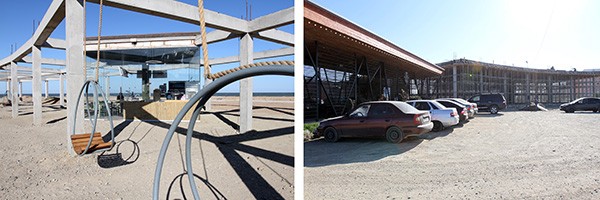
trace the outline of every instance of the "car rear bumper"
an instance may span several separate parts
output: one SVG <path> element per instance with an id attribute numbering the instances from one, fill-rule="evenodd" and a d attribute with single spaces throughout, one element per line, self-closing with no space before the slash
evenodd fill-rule
<path id="1" fill-rule="evenodd" d="M 420 125 L 415 127 L 412 127 L 404 128 L 404 133 L 408 136 L 414 136 L 430 132 L 431 131 L 433 127 L 433 123 L 432 122 L 428 122 L 430 123 Z"/>
<path id="2" fill-rule="evenodd" d="M 460 120 L 458 116 L 456 116 L 454 117 L 449 118 L 442 120 L 444 121 L 441 121 L 444 127 L 447 127 L 452 126 L 458 124 Z"/>

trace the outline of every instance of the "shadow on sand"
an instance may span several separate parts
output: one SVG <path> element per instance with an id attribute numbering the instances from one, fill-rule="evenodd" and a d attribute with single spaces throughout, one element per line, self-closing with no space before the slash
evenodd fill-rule
<path id="1" fill-rule="evenodd" d="M 391 156 L 400 155 L 411 150 L 423 142 L 423 140 L 431 140 L 440 137 L 444 137 L 453 132 L 454 127 L 450 127 L 441 131 L 428 133 L 417 136 L 408 137 L 398 144 L 388 142 L 384 139 L 378 138 L 343 138 L 335 143 L 326 142 L 322 139 L 315 140 L 304 143 L 304 159 L 305 167 L 319 167 L 340 164 L 344 164 L 376 161 Z"/>

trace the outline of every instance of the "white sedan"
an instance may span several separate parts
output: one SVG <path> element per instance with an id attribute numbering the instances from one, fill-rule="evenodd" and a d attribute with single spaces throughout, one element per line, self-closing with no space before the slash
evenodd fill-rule
<path id="1" fill-rule="evenodd" d="M 405 102 L 419 110 L 424 111 L 429 111 L 431 116 L 431 120 L 434 125 L 432 131 L 439 131 L 447 127 L 455 125 L 459 123 L 459 117 L 458 113 L 455 108 L 448 108 L 437 102 L 433 100 L 410 100 L 410 101 Z"/>

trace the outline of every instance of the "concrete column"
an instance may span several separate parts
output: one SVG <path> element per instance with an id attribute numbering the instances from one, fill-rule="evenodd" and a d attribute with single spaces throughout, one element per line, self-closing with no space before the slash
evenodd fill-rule
<path id="1" fill-rule="evenodd" d="M 49 81 L 47 80 L 45 80 L 45 98 L 48 98 L 49 96 Z"/>
<path id="2" fill-rule="evenodd" d="M 457 82 L 457 67 L 455 66 L 452 67 L 453 71 L 452 77 L 453 81 L 453 98 L 457 98 L 457 92 L 458 90 L 457 85 L 458 87 Z"/>
<path id="3" fill-rule="evenodd" d="M 6 98 L 10 100 L 12 96 L 11 91 L 10 82 L 8 79 L 6 82 Z"/>
<path id="4" fill-rule="evenodd" d="M 207 111 L 211 111 L 212 109 L 212 105 L 211 100 L 208 100 L 205 105 L 205 110 Z M 211 82 L 212 84 L 212 79 L 210 79 L 206 77 L 204 77 L 204 86 L 206 86 L 210 84 Z"/>
<path id="5" fill-rule="evenodd" d="M 526 103 L 530 102 L 531 101 L 530 96 L 530 74 L 526 74 Z"/>
<path id="6" fill-rule="evenodd" d="M 252 111 L 253 107 L 253 87 L 251 78 L 247 78 L 240 81 L 240 118 L 239 125 L 240 129 L 239 132 L 242 133 L 252 130 L 252 119 L 253 115 Z M 249 64 L 253 62 L 253 39 L 249 34 L 245 34 L 245 35 L 241 37 L 240 44 L 240 65 L 244 65 Z"/>
<path id="7" fill-rule="evenodd" d="M 85 62 L 83 52 L 84 25 L 83 6 L 82 2 L 77 0 L 65 0 L 65 9 L 66 41 L 67 45 L 66 52 L 66 59 L 67 81 L 68 79 L 67 90 L 68 95 L 67 98 L 67 138 L 71 135 L 74 127 L 77 127 L 74 133 L 83 133 L 83 125 L 84 121 L 83 112 L 83 101 L 80 101 L 78 106 L 77 101 L 78 94 L 85 81 L 84 70 Z M 74 153 L 70 139 L 66 143 L 71 154 L 74 155 Z M 74 116 L 75 112 L 75 107 L 78 107 L 77 120 L 78 126 L 75 126 Z"/>
<path id="8" fill-rule="evenodd" d="M 548 99 L 548 103 L 552 103 L 553 101 L 553 97 L 552 80 L 552 76 L 550 75 L 548 75 L 547 87 Z"/>
<path id="9" fill-rule="evenodd" d="M 105 94 L 108 101 L 110 98 L 110 76 L 105 76 Z"/>
<path id="10" fill-rule="evenodd" d="M 42 90 L 41 85 L 42 87 L 41 66 L 41 47 L 33 46 L 32 49 L 32 72 L 33 76 L 32 85 L 33 112 L 33 122 L 34 126 L 40 126 L 42 123 Z"/>
<path id="11" fill-rule="evenodd" d="M 596 77 L 592 77 L 592 97 L 594 97 L 596 93 Z"/>
<path id="12" fill-rule="evenodd" d="M 59 92 L 60 106 L 63 107 L 64 105 L 64 74 L 61 73 L 59 76 Z"/>
<path id="13" fill-rule="evenodd" d="M 575 92 L 576 94 L 575 87 L 575 82 L 573 78 L 573 76 L 571 76 L 570 79 L 571 88 L 570 89 L 570 94 L 571 100 L 569 101 L 575 100 L 576 97 Z"/>
<path id="14" fill-rule="evenodd" d="M 481 94 L 484 93 L 484 82 L 483 79 L 484 79 L 483 75 L 484 77 L 483 73 L 484 69 L 482 68 L 480 72 L 480 80 L 479 89 Z"/>
<path id="15" fill-rule="evenodd" d="M 507 82 L 508 76 L 507 78 L 507 74 L 506 71 L 503 75 L 503 92 L 506 97 L 507 95 Z"/>
<path id="16" fill-rule="evenodd" d="M 22 97 L 23 90 L 23 86 L 21 85 L 23 85 L 21 81 L 19 81 L 19 85 L 18 96 L 21 97 Z"/>
<path id="17" fill-rule="evenodd" d="M 16 118 L 18 115 L 19 105 L 18 107 L 19 99 L 17 94 L 18 88 L 19 83 L 18 85 L 17 67 L 16 63 L 12 62 L 11 65 L 11 96 L 12 114 L 12 118 Z"/>

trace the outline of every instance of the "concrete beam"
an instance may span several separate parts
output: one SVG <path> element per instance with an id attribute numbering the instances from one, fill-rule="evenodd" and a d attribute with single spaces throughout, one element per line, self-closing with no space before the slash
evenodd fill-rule
<path id="1" fill-rule="evenodd" d="M 12 118 L 16 118 L 18 115 L 19 105 L 18 107 L 19 100 L 17 92 L 18 90 L 18 84 L 19 86 L 17 75 L 17 67 L 16 63 L 12 62 L 11 63 L 11 84 L 12 90 L 11 88 L 11 93 L 12 99 L 11 97 L 12 113 Z"/>
<path id="2" fill-rule="evenodd" d="M 213 30 L 215 31 L 208 32 L 206 38 L 207 36 L 207 42 L 208 44 L 222 41 L 238 37 L 240 35 L 229 32 L 220 30 Z M 196 38 L 195 42 L 197 45 L 201 45 L 201 35 L 197 35 Z"/>
<path id="3" fill-rule="evenodd" d="M 294 35 L 290 33 L 274 29 L 263 31 L 252 35 L 254 36 L 254 37 L 265 40 L 281 44 L 290 46 L 294 46 Z"/>
<path id="4" fill-rule="evenodd" d="M 249 22 L 249 32 L 259 32 L 270 29 L 294 23 L 294 6 L 286 9 L 275 12 L 255 19 Z"/>
<path id="5" fill-rule="evenodd" d="M 51 34 L 62 21 L 65 17 L 65 5 L 64 0 L 54 0 L 46 12 L 35 32 L 32 38 L 34 38 L 34 45 L 41 46 L 46 43 Z M 50 40 L 50 42 L 54 42 L 54 40 Z"/>
<path id="6" fill-rule="evenodd" d="M 252 130 L 253 102 L 253 91 L 252 78 L 248 78 L 240 80 L 240 96 L 239 101 L 240 107 L 239 130 L 240 133 L 244 133 L 248 131 Z M 245 34 L 240 41 L 240 53 L 239 55 L 240 65 L 244 65 L 252 63 L 254 58 L 253 53 L 253 39 L 249 34 Z"/>
<path id="7" fill-rule="evenodd" d="M 40 126 L 42 123 L 42 93 L 41 89 L 42 83 L 41 78 L 42 80 L 41 73 L 41 48 L 38 46 L 33 46 L 32 51 L 33 62 L 32 69 L 32 74 L 33 78 L 31 86 L 32 86 L 33 110 L 33 122 L 34 126 Z"/>
<path id="8" fill-rule="evenodd" d="M 75 133 L 83 133 L 83 125 L 77 126 L 75 124 L 75 107 L 78 107 L 77 120 L 82 125 L 84 121 L 83 112 L 83 100 L 77 104 L 78 93 L 83 85 L 86 78 L 84 75 L 85 71 L 83 67 L 85 60 L 83 53 L 84 41 L 84 20 L 84 11 L 82 2 L 75 0 L 64 0 L 66 9 L 66 31 L 65 31 L 67 40 L 66 61 L 67 78 L 68 82 L 67 86 L 67 90 L 69 94 L 67 97 L 67 113 L 68 113 L 66 134 L 67 133 L 66 143 L 71 155 L 75 154 L 70 140 L 70 136 L 75 127 Z"/>
<path id="9" fill-rule="evenodd" d="M 42 47 L 47 48 L 58 49 L 65 50 L 66 48 L 66 41 L 61 39 L 52 38 L 48 38 L 42 45 Z"/>
<path id="10" fill-rule="evenodd" d="M 14 52 L 10 55 L 0 60 L 0 70 L 5 66 L 10 65 L 11 62 L 20 60 L 31 52 L 32 45 L 42 46 L 46 41 L 54 30 L 60 23 L 64 18 L 65 12 L 64 0 L 54 0 L 49 7 L 32 37 Z"/>
<path id="11" fill-rule="evenodd" d="M 66 61 L 64 60 L 49 58 L 41 58 L 41 64 L 46 65 L 62 66 L 66 66 Z M 33 61 L 32 57 L 28 56 L 26 56 L 21 59 L 21 60 L 26 63 L 32 63 Z"/>
<path id="12" fill-rule="evenodd" d="M 196 6 L 176 1 L 142 1 L 120 0 L 104 0 L 103 4 L 107 6 L 114 7 L 127 10 L 152 15 L 196 25 L 199 25 L 199 14 L 198 7 Z M 205 9 L 204 12 L 206 26 L 212 28 L 237 33 L 243 33 L 248 32 L 248 22 L 241 19 Z M 88 2 L 99 3 L 99 0 L 90 0 Z"/>

